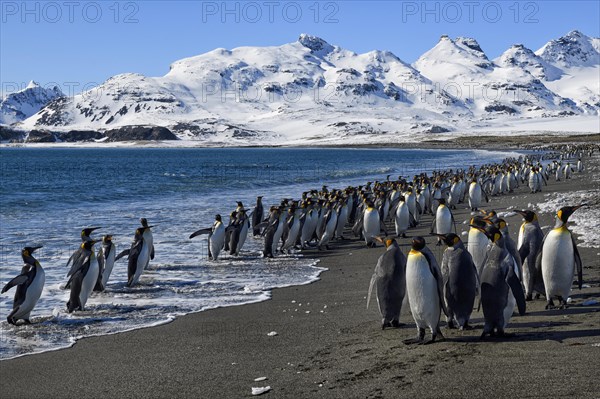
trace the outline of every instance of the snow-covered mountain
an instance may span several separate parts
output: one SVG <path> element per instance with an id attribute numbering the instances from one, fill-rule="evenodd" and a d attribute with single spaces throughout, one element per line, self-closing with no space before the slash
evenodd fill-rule
<path id="1" fill-rule="evenodd" d="M 22 90 L 9 94 L 5 98 L 0 101 L 0 124 L 4 124 L 9 125 L 24 120 L 33 115 L 54 99 L 63 95 L 59 87 L 55 86 L 50 88 L 44 88 L 34 81 L 30 81 L 28 85 Z"/>
<path id="2" fill-rule="evenodd" d="M 138 74 L 125 74 L 114 76 L 96 88 L 72 97 L 57 98 L 36 114 L 19 124 L 23 130 L 44 129 L 55 131 L 85 130 L 102 131 L 134 126 L 165 126 L 180 138 L 227 144 L 340 143 L 350 139 L 362 142 L 389 141 L 400 135 L 463 131 L 501 124 L 515 123 L 520 120 L 597 113 L 600 108 L 592 94 L 565 84 L 568 79 L 593 93 L 599 78 L 589 72 L 600 67 L 597 58 L 599 41 L 571 31 L 566 37 L 549 43 L 536 53 L 522 46 L 514 46 L 494 61 L 490 60 L 475 39 L 442 37 L 438 43 L 411 66 L 390 52 L 378 50 L 360 54 L 330 44 L 320 38 L 304 34 L 295 42 L 274 47 L 242 47 L 231 50 L 220 49 L 174 62 L 164 77 L 148 77 Z M 584 71 L 579 76 L 576 67 Z"/>

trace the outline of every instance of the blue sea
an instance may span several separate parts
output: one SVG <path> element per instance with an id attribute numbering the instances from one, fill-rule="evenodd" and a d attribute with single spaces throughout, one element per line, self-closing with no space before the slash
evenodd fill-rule
<path id="1" fill-rule="evenodd" d="M 261 240 L 249 237 L 239 258 L 226 255 L 217 262 L 207 261 L 206 235 L 189 241 L 188 236 L 197 229 L 211 226 L 216 213 L 220 213 L 226 219 L 239 200 L 252 210 L 257 195 L 263 195 L 265 207 L 279 203 L 281 198 L 299 198 L 303 191 L 325 185 L 336 189 L 397 176 L 411 177 L 416 173 L 451 167 L 463 167 L 499 161 L 516 153 L 469 150 L 336 149 L 253 149 L 65 148 L 4 148 L 0 149 L 0 283 L 1 287 L 19 273 L 22 266 L 20 251 L 23 246 L 44 245 L 36 254 L 46 273 L 46 284 L 40 300 L 31 314 L 32 325 L 16 327 L 8 324 L 5 318 L 11 312 L 14 289 L 0 296 L 0 360 L 71 346 L 80 337 L 111 334 L 166 323 L 181 315 L 224 306 L 232 306 L 267 300 L 273 288 L 306 284 L 316 281 L 323 270 L 314 259 L 304 258 L 301 253 L 269 259 L 261 258 Z M 80 244 L 80 232 L 83 227 L 102 226 L 92 235 L 97 238 L 110 233 L 119 252 L 129 247 L 141 216 L 147 218 L 153 228 L 156 256 L 136 287 L 126 288 L 127 262 L 125 258 L 116 264 L 105 292 L 92 294 L 83 312 L 68 314 L 65 307 L 70 291 L 62 289 L 66 281 L 67 260 Z"/>

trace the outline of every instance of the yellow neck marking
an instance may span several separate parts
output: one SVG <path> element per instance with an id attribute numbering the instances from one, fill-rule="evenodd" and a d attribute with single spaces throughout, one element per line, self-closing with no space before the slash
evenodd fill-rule
<path id="1" fill-rule="evenodd" d="M 417 256 L 422 254 L 420 253 L 422 252 L 416 251 L 418 250 L 411 249 L 409 253 L 409 255 Z"/>

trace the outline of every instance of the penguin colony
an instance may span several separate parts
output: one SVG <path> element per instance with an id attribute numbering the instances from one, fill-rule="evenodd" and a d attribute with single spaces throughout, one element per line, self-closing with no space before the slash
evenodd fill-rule
<path id="1" fill-rule="evenodd" d="M 482 336 L 506 336 L 505 330 L 516 306 L 521 315 L 525 313 L 526 302 L 544 295 L 549 308 L 566 306 L 575 272 L 580 289 L 582 285 L 582 265 L 575 240 L 567 226 L 569 217 L 585 203 L 564 207 L 557 211 L 555 228 L 544 235 L 532 210 L 514 211 L 523 217 L 517 244 L 510 238 L 506 222 L 493 211 L 481 211 L 482 203 L 493 196 L 509 193 L 521 185 L 527 186 L 531 193 L 540 192 L 550 178 L 561 181 L 585 170 L 583 157 L 592 155 L 599 147 L 570 145 L 548 152 L 506 159 L 502 163 L 464 169 L 437 171 L 415 175 L 412 180 L 402 179 L 370 182 L 361 186 L 330 190 L 327 186 L 304 192 L 299 200 L 285 198 L 265 212 L 261 195 L 250 213 L 240 201 L 230 214 L 227 227 L 219 214 L 211 226 L 194 231 L 188 239 L 208 234 L 208 257 L 215 262 L 223 252 L 238 257 L 250 232 L 254 238 L 263 240 L 263 256 L 267 258 L 308 248 L 328 250 L 334 241 L 349 239 L 343 235 L 349 231 L 371 248 L 382 242 L 386 249 L 379 258 L 369 286 L 367 307 L 374 289 L 382 319 L 381 328 L 398 327 L 402 303 L 408 303 L 418 331 L 417 336 L 404 343 L 430 343 L 443 336 L 440 327 L 441 314 L 445 314 L 448 328 L 468 329 L 470 316 L 478 298 L 484 314 L 485 323 Z M 152 226 L 142 217 L 130 248 L 117 254 L 112 235 L 104 235 L 100 241 L 90 236 L 99 226 L 81 230 L 81 245 L 68 260 L 69 269 L 65 288 L 70 290 L 67 312 L 83 310 L 93 291 L 104 291 L 117 260 L 127 257 L 128 287 L 135 286 L 155 255 Z M 11 325 L 22 319 L 25 325 L 30 323 L 30 315 L 41 295 L 45 280 L 44 270 L 33 254 L 39 247 L 24 247 L 21 253 L 24 264 L 20 274 L 3 286 L 2 294 L 16 286 L 13 309 L 6 318 Z M 446 245 L 440 265 L 422 237 L 413 237 L 410 250 L 405 255 L 395 239 L 418 225 L 424 214 L 432 215 L 431 234 L 439 245 Z M 458 237 L 452 210 L 462 205 L 473 211 L 466 244 Z M 431 338 L 425 342 L 425 331 L 430 330 Z M 101 247 L 96 254 L 94 246 L 101 242 Z"/>

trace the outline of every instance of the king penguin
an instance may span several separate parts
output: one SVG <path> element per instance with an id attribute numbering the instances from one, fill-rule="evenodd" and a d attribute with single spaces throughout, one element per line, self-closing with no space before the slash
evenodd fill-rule
<path id="1" fill-rule="evenodd" d="M 149 262 L 150 260 L 154 260 L 155 254 L 155 250 L 153 242 L 153 235 L 151 229 L 151 227 L 155 227 L 153 226 L 148 226 L 148 222 L 146 218 L 141 218 L 140 221 L 144 230 L 143 229 L 144 239 L 148 246 L 150 250 L 150 256 L 148 260 L 148 261 L 144 267 L 146 270 L 149 266 Z"/>
<path id="2" fill-rule="evenodd" d="M 383 242 L 387 249 L 379 258 L 373 275 L 370 282 L 367 298 L 367 309 L 369 305 L 373 287 L 375 286 L 377 299 L 382 320 L 382 329 L 389 327 L 400 327 L 399 319 L 402 305 L 406 291 L 406 259 L 395 239 L 387 238 Z"/>
<path id="3" fill-rule="evenodd" d="M 70 314 L 75 310 L 79 310 L 83 311 L 91 293 L 98 281 L 99 271 L 99 267 L 97 259 L 92 246 L 99 241 L 94 240 L 81 243 L 81 254 L 78 258 L 74 260 L 71 270 L 68 275 L 70 278 L 67 284 L 71 289 L 69 301 L 67 303 L 67 309 Z"/>
<path id="4" fill-rule="evenodd" d="M 480 339 L 484 339 L 487 335 L 500 337 L 507 336 L 504 331 L 506 324 L 505 313 L 509 300 L 509 289 L 511 290 L 521 315 L 525 314 L 526 304 L 521 283 L 515 271 L 516 267 L 515 259 L 506 248 L 503 235 L 497 227 L 489 224 L 484 231 L 492 243 L 489 245 L 481 277 L 481 304 L 483 309 L 485 325 Z"/>
<path id="5" fill-rule="evenodd" d="M 190 239 L 203 234 L 208 234 L 208 241 L 209 245 L 208 252 L 208 256 L 210 260 L 217 260 L 220 253 L 224 246 L 225 240 L 225 228 L 222 222 L 222 218 L 220 214 L 215 215 L 215 220 L 212 227 L 198 230 L 190 235 L 189 238 Z"/>
<path id="6" fill-rule="evenodd" d="M 568 297 L 570 293 L 574 275 L 576 269 L 579 290 L 582 288 L 582 263 L 575 240 L 571 232 L 567 227 L 567 222 L 569 218 L 576 210 L 585 205 L 585 204 L 577 206 L 567 206 L 558 210 L 556 217 L 556 226 L 546 236 L 542 245 L 542 249 L 536 261 L 540 265 L 544 283 L 547 302 L 546 309 L 550 309 L 554 308 L 553 298 L 557 297 L 560 303 L 561 308 L 566 307 Z"/>
<path id="7" fill-rule="evenodd" d="M 517 244 L 518 251 L 522 262 L 523 280 L 527 302 L 532 300 L 534 291 L 538 294 L 544 294 L 545 292 L 541 270 L 536 268 L 536 259 L 541 249 L 544 236 L 539 224 L 537 215 L 532 210 L 514 211 L 523 217 L 523 222 L 520 228 Z"/>
<path id="8" fill-rule="evenodd" d="M 446 205 L 445 198 L 441 198 L 438 200 L 439 204 L 436 211 L 436 215 L 432 222 L 431 229 L 431 233 L 444 234 L 451 233 L 453 226 L 456 234 L 456 228 L 454 218 L 450 209 Z M 441 245 L 442 240 L 438 238 L 438 242 L 437 245 Z"/>
<path id="9" fill-rule="evenodd" d="M 116 247 L 112 241 L 113 235 L 105 235 L 102 239 L 102 246 L 98 253 L 97 257 L 99 265 L 99 279 L 96 287 L 103 290 L 106 286 L 112 272 L 116 256 Z"/>
<path id="10" fill-rule="evenodd" d="M 16 285 L 16 290 L 13 303 L 13 308 L 7 317 L 8 323 L 15 325 L 18 320 L 24 320 L 24 324 L 30 324 L 30 314 L 40 298 L 45 282 L 45 273 L 38 260 L 33 257 L 33 252 L 38 249 L 42 248 L 41 246 L 36 247 L 25 247 L 21 252 L 22 258 L 25 263 L 19 275 L 9 281 L 3 288 L 1 293 L 4 293 Z"/>
<path id="11" fill-rule="evenodd" d="M 410 306 L 411 312 L 415 321 L 418 332 L 417 338 L 402 341 L 407 344 L 416 343 L 422 343 L 426 344 L 433 343 L 438 335 L 443 338 L 439 325 L 442 311 L 447 314 L 443 298 L 443 284 L 441 272 L 438 264 L 432 252 L 427 248 L 424 238 L 420 237 L 415 237 L 412 241 L 412 248 L 408 254 L 406 266 L 406 289 Z M 425 331 L 426 327 L 430 329 L 432 336 L 429 341 L 424 342 Z"/>
<path id="12" fill-rule="evenodd" d="M 115 260 L 117 260 L 126 255 L 128 255 L 128 277 L 127 286 L 130 287 L 134 286 L 138 282 L 141 275 L 149 262 L 151 255 L 151 248 L 147 239 L 146 231 L 155 226 L 149 226 L 145 227 L 143 226 L 136 229 L 133 242 L 130 248 L 125 250 L 118 255 Z"/>
<path id="13" fill-rule="evenodd" d="M 466 249 L 463 243 L 455 233 L 450 233 L 441 237 L 447 246 L 444 252 L 441 266 L 441 270 L 443 278 L 443 285 L 444 297 L 448 313 L 447 318 L 448 328 L 455 328 L 455 322 L 460 330 L 462 330 L 469 327 L 468 323 L 472 312 L 475 299 L 479 286 L 477 270 L 470 254 Z"/>
<path id="14" fill-rule="evenodd" d="M 376 247 L 376 242 L 375 237 L 379 235 L 380 233 L 383 222 L 381 221 L 379 212 L 374 206 L 373 202 L 368 199 L 365 203 L 365 207 L 362 220 L 363 222 L 363 233 L 364 237 L 367 247 Z"/>

